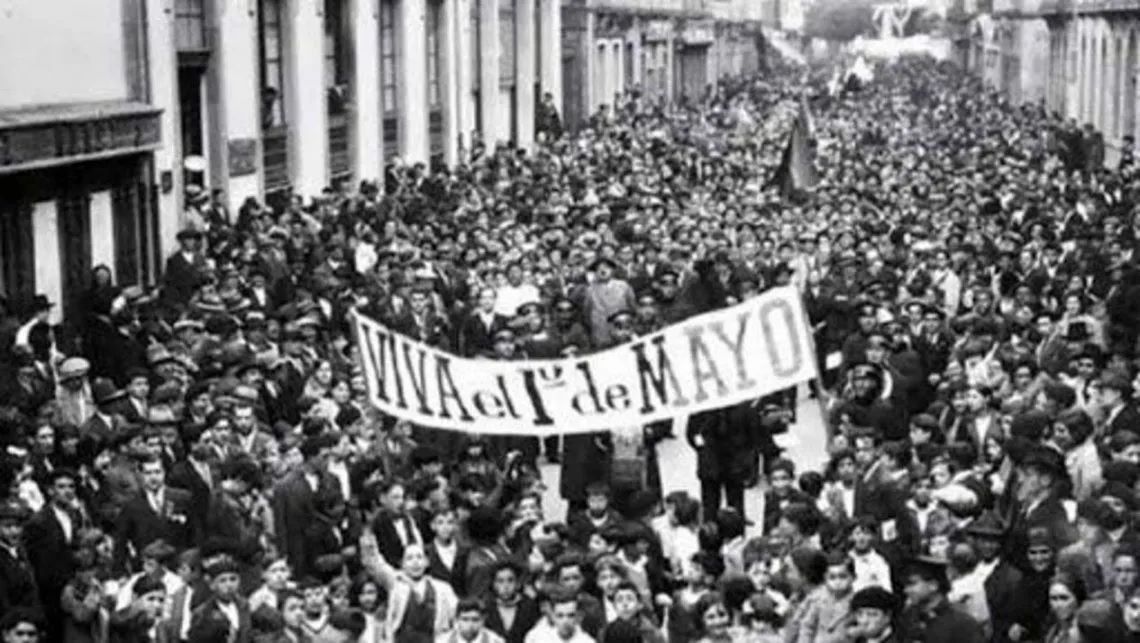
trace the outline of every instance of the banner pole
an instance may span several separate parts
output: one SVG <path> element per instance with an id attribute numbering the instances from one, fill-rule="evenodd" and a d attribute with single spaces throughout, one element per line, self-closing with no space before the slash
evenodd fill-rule
<path id="1" fill-rule="evenodd" d="M 816 366 L 816 376 L 810 380 L 809 384 L 816 397 L 825 431 L 829 446 L 833 438 L 833 429 L 830 421 L 828 403 L 831 394 L 822 387 L 822 379 L 826 365 L 826 356 L 823 364 L 819 361 L 818 348 L 815 341 L 815 334 L 804 297 L 803 292 L 797 288 L 797 294 L 800 300 L 800 308 L 803 318 L 802 322 L 808 331 L 807 336 L 813 360 Z"/>

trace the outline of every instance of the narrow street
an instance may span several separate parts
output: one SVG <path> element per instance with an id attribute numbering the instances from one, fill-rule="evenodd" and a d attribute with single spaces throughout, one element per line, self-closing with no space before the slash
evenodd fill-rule
<path id="1" fill-rule="evenodd" d="M 785 455 L 795 462 L 799 471 L 822 470 L 826 463 L 826 432 L 820 407 L 817 401 L 808 397 L 806 387 L 800 390 L 797 424 L 787 433 L 777 437 L 777 443 L 785 449 Z M 675 439 L 667 440 L 657 447 L 665 494 L 677 490 L 683 490 L 698 498 L 700 494 L 700 488 L 696 473 L 696 454 L 685 439 L 685 418 L 678 418 L 675 422 Z M 543 465 L 542 471 L 547 487 L 544 503 L 545 514 L 550 517 L 565 516 L 566 504 L 558 494 L 560 467 L 556 465 Z M 763 513 L 762 494 L 758 487 L 745 491 L 746 513 L 752 521 Z M 759 520 L 753 528 L 755 534 L 759 532 Z"/>

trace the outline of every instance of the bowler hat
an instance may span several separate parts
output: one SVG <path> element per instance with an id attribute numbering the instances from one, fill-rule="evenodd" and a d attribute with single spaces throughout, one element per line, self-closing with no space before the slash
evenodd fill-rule
<path id="1" fill-rule="evenodd" d="M 99 377 L 94 380 L 91 385 L 92 395 L 92 399 L 97 406 L 101 406 L 126 397 L 127 394 L 125 390 L 117 389 L 110 379 Z"/>
<path id="2" fill-rule="evenodd" d="M 1002 537 L 1005 533 L 1005 529 L 999 518 L 991 511 L 986 511 L 966 527 L 966 533 L 970 535 L 983 537 L 998 538 Z"/>
<path id="3" fill-rule="evenodd" d="M 1057 476 L 1062 476 L 1066 474 L 1067 470 L 1063 456 L 1058 452 L 1051 448 L 1043 446 L 1039 446 L 1034 448 L 1025 455 L 1020 464 L 1024 469 L 1034 469 L 1039 471 Z"/>
<path id="4" fill-rule="evenodd" d="M 851 607 L 852 611 L 860 609 L 876 609 L 884 612 L 890 614 L 894 613 L 898 605 L 898 601 L 894 594 L 880 586 L 871 586 L 860 590 L 854 594 L 851 600 Z"/>

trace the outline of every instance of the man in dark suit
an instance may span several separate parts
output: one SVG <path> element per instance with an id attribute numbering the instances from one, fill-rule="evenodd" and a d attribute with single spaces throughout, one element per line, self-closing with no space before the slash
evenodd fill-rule
<path id="1" fill-rule="evenodd" d="M 994 512 L 986 512 L 967 526 L 966 531 L 980 559 L 979 565 L 992 569 L 984 583 L 988 608 L 991 617 L 992 635 L 991 640 L 1002 643 L 1020 639 L 1011 638 L 1011 631 L 1015 625 L 1025 632 L 1031 620 L 1040 616 L 1033 614 L 1033 604 L 1022 596 L 1022 573 L 1001 556 L 1002 539 L 1005 533 L 1004 527 Z"/>
<path id="2" fill-rule="evenodd" d="M 971 616 L 951 605 L 947 597 L 950 586 L 944 562 L 921 558 L 909 562 L 903 579 L 908 605 L 901 618 L 902 640 L 930 643 L 983 643 L 986 639 L 982 628 Z"/>
<path id="3" fill-rule="evenodd" d="M 1068 518 L 1068 514 L 1061 501 L 1062 490 L 1067 484 L 1067 469 L 1062 455 L 1049 447 L 1037 446 L 1024 456 L 1017 470 L 1020 486 L 1018 492 L 1019 503 L 1014 510 L 1007 541 L 1005 555 L 1015 562 L 1023 561 L 1027 547 L 1029 530 L 1036 527 L 1045 528 L 1058 549 L 1075 542 L 1075 530 Z"/>
<path id="4" fill-rule="evenodd" d="M 187 491 L 190 495 L 190 511 L 199 534 L 204 528 L 209 507 L 211 495 L 216 479 L 216 475 L 209 461 L 212 450 L 209 445 L 203 444 L 199 441 L 192 444 L 187 458 L 175 463 L 171 468 L 168 480 L 169 486 Z"/>
<path id="5" fill-rule="evenodd" d="M 402 563 L 404 549 L 411 544 L 423 544 L 424 540 L 415 520 L 405 509 L 405 489 L 402 483 L 395 479 L 388 479 L 379 489 L 382 508 L 378 513 L 372 524 L 381 555 L 394 567 Z"/>
<path id="6" fill-rule="evenodd" d="M 165 470 L 161 457 L 154 455 L 143 458 L 139 465 L 142 483 L 140 491 L 125 504 L 117 520 L 115 543 L 114 565 L 117 570 L 126 570 L 131 562 L 146 545 L 161 538 L 180 551 L 197 543 L 189 491 L 167 487 L 165 479 Z"/>
<path id="7" fill-rule="evenodd" d="M 510 320 L 503 315 L 494 312 L 496 294 L 494 288 L 486 287 L 480 291 L 477 307 L 462 321 L 459 334 L 460 350 L 464 356 L 474 356 L 491 351 L 493 346 L 492 338 L 498 331 L 508 327 Z"/>
<path id="8" fill-rule="evenodd" d="M 40 599 L 43 607 L 49 641 L 58 639 L 62 634 L 63 613 L 60 604 L 60 597 L 64 588 L 71 579 L 74 569 L 72 553 L 72 544 L 85 520 L 76 496 L 76 482 L 78 478 L 75 471 L 61 467 L 52 471 L 45 480 L 50 501 L 28 521 L 24 530 L 28 556 L 34 571 Z"/>
<path id="9" fill-rule="evenodd" d="M 1140 415 L 1132 401 L 1132 386 L 1128 379 L 1121 374 L 1111 371 L 1106 371 L 1100 378 L 1101 397 L 1106 407 L 1105 434 L 1111 435 L 1118 431 L 1128 431 L 1133 433 L 1140 434 Z"/>
<path id="10" fill-rule="evenodd" d="M 222 554 L 204 565 L 204 571 L 210 590 L 210 597 L 192 610 L 190 630 L 194 630 L 201 627 L 203 623 L 215 622 L 228 624 L 229 636 L 225 639 L 232 643 L 251 643 L 253 632 L 250 609 L 247 601 L 239 595 L 240 579 L 240 566 L 229 554 Z"/>
<path id="11" fill-rule="evenodd" d="M 23 525 L 27 512 L 19 502 L 14 500 L 0 502 L 0 615 L 21 607 L 38 611 L 40 607 L 39 595 L 33 569 L 23 545 L 24 539 L 24 530 Z"/>
<path id="12" fill-rule="evenodd" d="M 171 305 L 178 307 L 185 306 L 200 284 L 206 269 L 205 261 L 199 251 L 201 232 L 187 228 L 176 235 L 182 249 L 167 260 L 164 276 L 164 285 L 163 294 L 166 301 Z"/>
<path id="13" fill-rule="evenodd" d="M 337 440 L 329 434 L 308 437 L 302 444 L 301 450 L 304 461 L 301 467 L 289 475 L 276 486 L 273 495 L 273 512 L 278 549 L 287 557 L 292 569 L 303 569 L 305 565 L 305 531 L 315 514 L 315 497 L 330 489 L 339 491 L 339 483 L 327 472 L 326 459 Z"/>
<path id="14" fill-rule="evenodd" d="M 455 536 L 457 529 L 455 511 L 450 508 L 439 508 L 431 517 L 430 526 L 433 540 L 424 548 L 428 559 L 428 575 L 449 583 L 456 591 L 457 595 L 463 595 L 463 571 L 467 553 L 465 546 L 459 543 Z"/>

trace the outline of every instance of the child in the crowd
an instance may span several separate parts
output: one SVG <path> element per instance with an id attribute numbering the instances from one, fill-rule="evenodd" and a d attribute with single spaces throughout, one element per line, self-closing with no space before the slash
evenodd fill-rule
<path id="1" fill-rule="evenodd" d="M 769 551 L 769 544 L 766 539 L 759 538 L 748 541 L 742 553 L 744 570 L 752 586 L 752 594 L 761 596 L 772 602 L 777 614 L 782 617 L 786 614 L 789 607 L 789 602 L 786 597 L 771 585 L 775 574 L 774 566 L 780 558 Z"/>
<path id="2" fill-rule="evenodd" d="M 826 591 L 818 595 L 819 599 L 812 602 L 801 621 L 797 636 L 797 643 L 844 643 L 847 639 L 848 621 L 850 617 L 850 602 L 855 575 L 853 562 L 843 552 L 835 551 L 828 555 L 824 585 Z"/>
<path id="3" fill-rule="evenodd" d="M 255 612 L 263 606 L 273 610 L 279 610 L 280 593 L 293 587 L 291 580 L 291 572 L 287 560 L 282 556 L 276 556 L 268 559 L 261 574 L 263 583 L 250 596 L 248 600 L 251 613 Z"/>
<path id="4" fill-rule="evenodd" d="M 880 523 L 872 516 L 864 515 L 857 519 L 851 530 L 849 555 L 853 563 L 854 579 L 853 590 L 858 591 L 869 586 L 879 586 L 890 591 L 892 587 L 891 572 L 890 566 L 885 557 L 874 548 Z"/>

